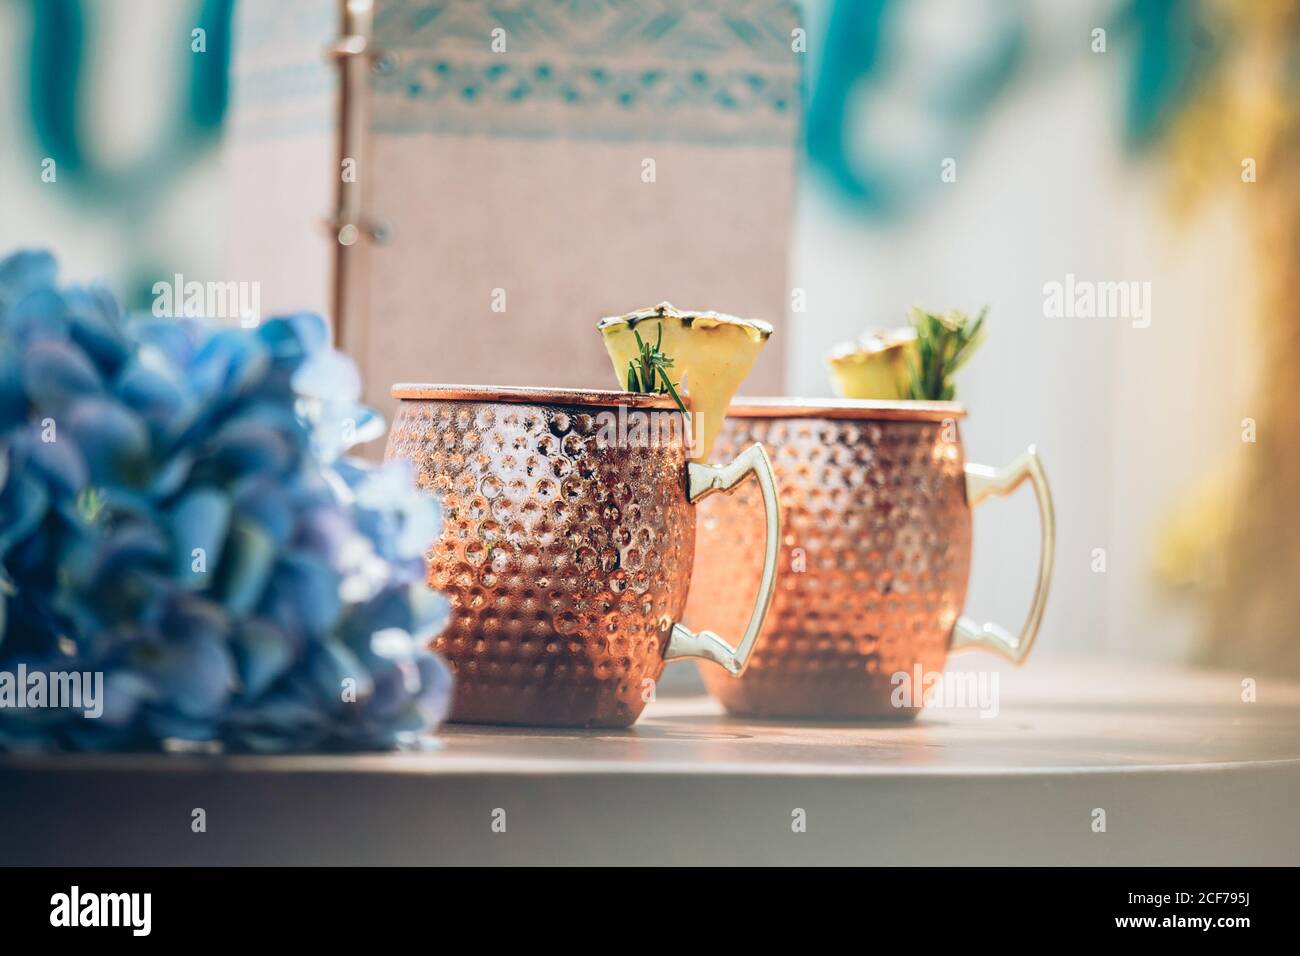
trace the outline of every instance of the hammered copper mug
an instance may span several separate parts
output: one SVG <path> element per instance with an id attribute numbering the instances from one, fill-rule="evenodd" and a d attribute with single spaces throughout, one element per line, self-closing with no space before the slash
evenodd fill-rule
<path id="1" fill-rule="evenodd" d="M 690 433 L 668 398 L 625 392 L 398 384 L 391 392 L 400 402 L 385 454 L 414 462 L 419 484 L 439 496 L 444 506 L 444 529 L 430 552 L 429 585 L 450 596 L 451 622 L 432 644 L 455 672 L 451 721 L 570 726 L 625 727 L 637 721 L 666 662 L 683 658 L 707 659 L 734 676 L 745 669 L 773 594 L 780 532 L 774 476 L 763 447 L 751 444 L 722 467 L 688 461 Z M 691 580 L 695 550 L 696 502 L 718 492 L 729 492 L 752 474 L 758 483 L 764 529 L 753 541 L 758 552 L 749 612 L 734 623 L 743 636 L 735 647 L 711 631 L 691 631 L 680 622 Z"/>
<path id="2" fill-rule="evenodd" d="M 1021 663 L 1034 643 L 1047 599 L 1054 554 L 1054 512 L 1047 479 L 1033 447 L 1003 470 L 966 463 L 957 423 L 965 413 L 958 403 L 843 400 L 738 399 L 732 406 L 714 449 L 723 456 L 748 443 L 761 442 L 769 449 L 777 476 L 783 531 L 777 593 L 746 673 L 738 680 L 725 679 L 711 666 L 700 667 L 707 687 L 730 712 L 749 715 L 850 718 L 915 717 L 921 701 L 893 695 L 901 674 L 940 673 L 950 650 L 985 649 Z M 989 496 L 1009 494 L 1027 479 L 1035 491 L 1041 524 L 1038 579 L 1028 618 L 1018 634 L 962 617 L 971 560 L 971 508 Z M 728 627 L 741 618 L 746 592 L 729 585 L 749 572 L 761 536 L 760 513 L 750 488 L 701 506 L 694 588 L 686 613 L 688 623 L 701 614 Z"/>

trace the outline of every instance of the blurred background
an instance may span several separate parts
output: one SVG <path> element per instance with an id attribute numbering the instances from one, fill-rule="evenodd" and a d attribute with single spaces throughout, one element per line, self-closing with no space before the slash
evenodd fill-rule
<path id="1" fill-rule="evenodd" d="M 370 264 L 353 350 L 380 405 L 394 380 L 611 386 L 593 320 L 661 299 L 770 319 L 780 332 L 744 392 L 829 396 L 825 353 L 868 329 L 904 324 L 907 307 L 989 309 L 989 339 L 957 380 L 970 459 L 1000 466 L 1034 442 L 1048 465 L 1059 516 L 1058 569 L 1037 654 L 1206 663 L 1243 671 L 1299 674 L 1300 424 L 1294 401 L 1300 314 L 1293 291 L 1300 241 L 1300 4 L 1281 0 L 1083 0 L 1068 5 L 1041 0 L 681 0 L 505 0 L 501 3 L 378 1 L 377 46 L 397 53 L 370 70 L 370 140 L 360 168 L 372 209 L 389 234 L 357 250 Z M 105 278 L 136 307 L 149 308 L 153 283 L 173 277 L 260 282 L 262 312 L 333 308 L 334 233 L 323 224 L 337 201 L 337 67 L 322 54 L 340 28 L 335 0 L 0 0 L 0 250 L 45 245 L 59 254 L 67 278 Z M 1033 588 L 1036 518 L 1028 495 L 979 509 L 969 615 L 1017 625 Z M 1068 280 L 1150 283 L 1150 319 L 1049 317 L 1044 286 Z M 495 287 L 512 295 L 504 318 L 488 308 Z M 657 159 L 658 179 L 646 190 L 644 159 Z M 721 67 L 705 78 L 689 66 L 706 58 Z"/>

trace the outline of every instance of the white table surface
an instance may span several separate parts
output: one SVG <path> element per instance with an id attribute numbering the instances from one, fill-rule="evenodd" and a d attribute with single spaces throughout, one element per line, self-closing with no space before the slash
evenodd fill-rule
<path id="1" fill-rule="evenodd" d="M 999 713 L 989 719 L 972 710 L 929 711 L 912 723 L 861 724 L 748 720 L 726 716 L 706 697 L 662 698 L 628 731 L 590 731 L 460 725 L 444 727 L 436 748 L 417 753 L 292 757 L 122 755 L 0 756 L 0 820 L 24 819 L 27 824 L 0 848 L 0 862 L 122 863 L 706 863 L 1300 863 L 1300 685 L 1258 678 L 1255 703 L 1242 701 L 1242 675 L 1154 670 L 1125 665 L 1035 663 L 1020 671 L 999 669 Z M 195 807 L 206 810 L 207 833 L 191 832 Z M 1105 832 L 1096 832 L 1097 810 L 1105 810 Z"/>

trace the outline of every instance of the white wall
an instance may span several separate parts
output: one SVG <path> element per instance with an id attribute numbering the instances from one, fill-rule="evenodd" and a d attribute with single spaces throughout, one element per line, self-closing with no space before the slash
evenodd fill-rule
<path id="1" fill-rule="evenodd" d="M 1132 59 L 1113 49 L 1108 55 L 1037 56 L 958 163 L 958 182 L 944 185 L 930 208 L 898 225 L 870 225 L 846 215 L 814 182 L 804 183 L 793 250 L 792 285 L 806 290 L 808 311 L 795 317 L 787 357 L 787 382 L 792 394 L 829 395 L 823 356 L 835 344 L 871 327 L 903 324 L 907 306 L 991 308 L 989 340 L 959 377 L 958 397 L 971 412 L 962 432 L 970 460 L 1004 464 L 1031 443 L 1038 444 L 1054 488 L 1058 525 L 1057 574 L 1037 652 L 1044 655 L 1100 652 L 1170 659 L 1183 658 L 1199 635 L 1196 607 L 1161 594 L 1149 570 L 1154 531 L 1169 506 L 1216 463 L 1241 448 L 1239 422 L 1249 412 L 1251 335 L 1248 238 L 1231 190 L 1244 188 L 1235 169 L 1225 170 L 1225 197 L 1182 226 L 1172 219 L 1167 164 L 1159 154 L 1140 159 L 1128 154 L 1121 139 L 1123 88 Z M 1013 499 L 985 504 L 976 515 L 975 563 L 967 614 L 1016 627 L 1026 611 L 1035 575 L 1036 515 L 1027 486 Z M 1042 286 L 1073 272 L 1079 279 L 1151 281 L 1154 321 L 1144 330 L 1118 319 L 1045 319 Z M 1043 49 L 1058 50 L 1062 26 L 1039 22 L 1034 34 Z M 1093 548 L 1106 548 L 1107 572 L 1092 572 Z"/>
<path id="2" fill-rule="evenodd" d="M 971 460 L 1002 464 L 1032 442 L 1039 444 L 1054 485 L 1060 529 L 1057 578 L 1040 646 L 1042 654 L 1099 651 L 1168 658 L 1183 656 L 1196 635 L 1196 606 L 1159 593 L 1149 573 L 1152 535 L 1165 508 L 1218 461 L 1240 449 L 1239 421 L 1251 412 L 1251 258 L 1232 185 L 1187 228 L 1171 219 L 1166 164 L 1158 155 L 1139 161 L 1127 154 L 1120 139 L 1122 86 L 1132 62 L 1120 48 L 1100 57 L 1079 51 L 1079 39 L 1114 6 L 1102 2 L 1070 8 L 1032 3 L 1034 56 L 1024 75 L 959 161 L 958 176 L 923 213 L 898 227 L 871 226 L 848 217 L 809 181 L 804 183 L 793 245 L 792 285 L 807 290 L 808 311 L 789 325 L 786 378 L 791 393 L 828 394 L 823 356 L 832 345 L 869 327 L 899 323 L 912 302 L 938 308 L 992 306 L 990 340 L 961 377 L 959 397 L 971 408 L 963 433 Z M 0 216 L 0 249 L 46 244 L 60 251 L 67 278 L 126 273 L 142 252 L 197 277 L 238 262 L 239 278 L 251 267 L 239 256 L 261 213 L 227 197 L 247 175 L 295 189 L 320 188 L 291 175 L 298 162 L 261 161 L 233 143 L 224 162 L 216 150 L 175 181 L 143 215 L 127 217 L 68 199 L 65 183 L 43 184 L 27 117 L 28 7 L 0 3 Z M 87 30 L 88 128 L 106 159 L 125 164 L 152 146 L 158 116 L 172 108 L 175 61 L 159 53 L 188 42 L 187 12 L 164 0 L 88 5 L 104 33 Z M 1021 620 L 1034 579 L 1035 513 L 1026 493 L 1012 501 L 989 503 L 977 515 L 975 567 L 968 612 L 1013 626 Z M 1082 278 L 1152 281 L 1155 313 L 1151 328 L 1135 329 L 1122 321 L 1043 318 L 1042 285 L 1071 272 Z M 975 2 L 929 2 L 907 6 L 916 48 L 982 42 Z M 263 278 L 265 309 L 324 305 L 319 271 L 275 265 Z M 319 260 L 322 237 L 312 232 L 291 254 Z M 906 115 L 893 128 L 867 127 L 864 137 L 906 135 Z M 813 2 L 807 20 L 814 45 L 826 4 Z M 1095 547 L 1107 548 L 1107 574 L 1090 571 Z M 307 288 L 291 278 L 312 273 Z"/>

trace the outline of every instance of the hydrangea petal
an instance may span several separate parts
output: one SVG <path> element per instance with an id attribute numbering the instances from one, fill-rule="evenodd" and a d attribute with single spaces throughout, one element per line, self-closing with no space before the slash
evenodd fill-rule
<path id="1" fill-rule="evenodd" d="M 256 608 L 267 585 L 274 565 L 276 554 L 273 539 L 255 522 L 237 520 L 233 526 L 224 557 L 221 591 L 224 605 L 233 614 L 249 614 Z"/>
<path id="2" fill-rule="evenodd" d="M 87 721 L 47 709 L 21 716 L 0 709 L 0 748 L 33 747 L 293 750 L 390 747 L 430 730 L 449 702 L 449 675 L 423 643 L 446 603 L 424 587 L 422 549 L 436 534 L 437 504 L 417 492 L 407 468 L 354 466 L 338 457 L 350 445 L 382 434 L 382 418 L 360 404 L 360 380 L 353 362 L 330 349 L 325 321 L 309 314 L 272 318 L 254 332 L 188 319 L 128 318 L 102 287 L 58 289 L 54 259 L 40 252 L 0 259 L 0 633 L 6 658 L 44 667 L 72 662 L 107 674 L 106 719 Z M 355 700 L 343 700 L 343 681 L 353 682 Z"/>
<path id="3" fill-rule="evenodd" d="M 103 387 L 102 379 L 95 367 L 78 347 L 72 343 L 44 340 L 33 343 L 27 350 L 22 361 L 24 387 L 31 401 L 44 410 L 60 410 L 81 396 L 97 394 Z"/>
<path id="4" fill-rule="evenodd" d="M 148 468 L 150 452 L 150 443 L 147 429 L 138 415 L 117 403 L 101 398 L 83 398 L 76 403 L 68 414 L 66 428 L 80 448 L 90 473 L 91 481 L 102 486 L 135 485 L 142 480 Z"/>
<path id="5" fill-rule="evenodd" d="M 233 640 L 239 675 L 245 694 L 250 698 L 257 698 L 263 695 L 279 677 L 290 668 L 298 652 L 298 644 L 285 632 L 268 621 L 254 618 L 247 621 L 239 628 Z"/>
<path id="6" fill-rule="evenodd" d="M 230 497 L 215 488 L 202 487 L 193 490 L 181 497 L 172 508 L 172 537 L 174 552 L 175 572 L 178 579 L 194 587 L 206 586 L 220 567 L 224 545 L 229 528 L 232 508 Z"/>
<path id="7" fill-rule="evenodd" d="M 46 250 L 20 250 L 0 259 L 0 313 L 6 314 L 18 300 L 29 292 L 40 289 L 54 289 L 57 277 L 57 264 L 53 256 Z"/>
<path id="8" fill-rule="evenodd" d="M 112 375 L 126 362 L 130 354 L 129 345 L 123 332 L 121 310 L 117 302 L 107 290 L 96 285 L 88 288 L 73 288 L 65 291 L 64 296 L 70 319 L 69 338 L 92 358 L 97 366 Z"/>

